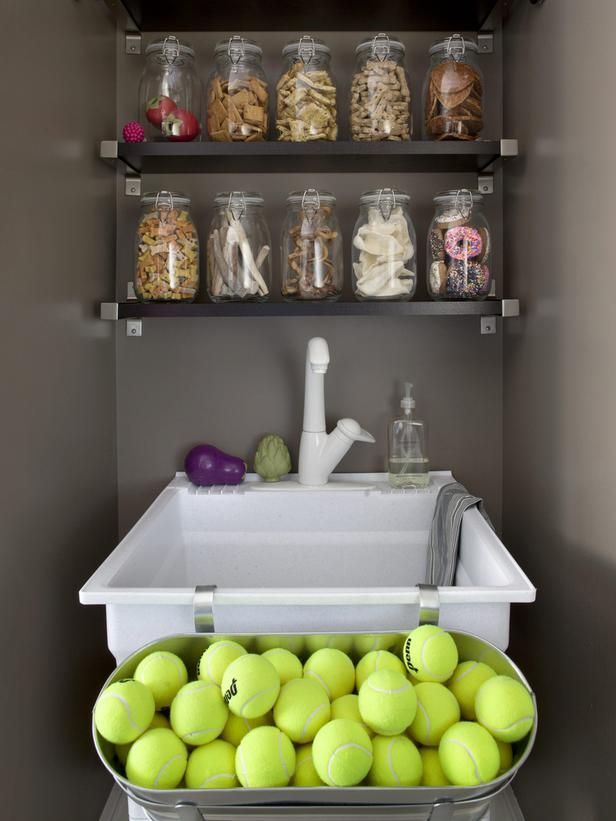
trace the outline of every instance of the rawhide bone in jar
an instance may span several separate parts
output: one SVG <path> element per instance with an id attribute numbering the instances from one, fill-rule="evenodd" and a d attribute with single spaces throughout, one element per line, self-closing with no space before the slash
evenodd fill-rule
<path id="1" fill-rule="evenodd" d="M 434 44 L 430 50 L 431 64 L 424 87 L 424 131 L 426 137 L 441 140 L 454 139 L 471 141 L 477 139 L 483 127 L 483 83 L 481 73 L 476 62 L 477 44 L 456 34 L 443 41 Z"/>

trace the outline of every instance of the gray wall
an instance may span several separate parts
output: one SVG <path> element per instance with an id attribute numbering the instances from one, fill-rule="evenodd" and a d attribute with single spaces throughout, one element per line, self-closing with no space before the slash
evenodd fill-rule
<path id="1" fill-rule="evenodd" d="M 96 319 L 96 304 L 112 290 L 114 245 L 114 175 L 96 159 L 95 144 L 102 134 L 113 133 L 115 113 L 114 29 L 100 0 L 2 0 L 4 78 L 11 102 L 0 131 L 2 154 L 2 282 L 0 334 L 0 360 L 2 371 L 2 486 L 0 496 L 0 586 L 2 646 L 2 787 L 0 816 L 6 819 L 97 819 L 110 781 L 97 761 L 90 738 L 90 705 L 112 662 L 105 650 L 103 609 L 79 607 L 77 589 L 116 542 L 116 477 L 114 414 L 114 341 L 112 328 Z"/>
<path id="2" fill-rule="evenodd" d="M 616 5 L 610 0 L 548 2 L 536 9 L 521 1 L 505 32 L 506 130 L 522 139 L 523 159 L 507 167 L 505 214 L 508 286 L 523 302 L 523 319 L 506 324 L 504 386 L 504 535 L 538 588 L 537 604 L 514 615 L 512 650 L 538 692 L 541 715 L 537 749 L 515 786 L 527 821 L 607 821 L 614 817 L 612 783 L 616 721 L 613 696 L 616 570 L 613 468 L 616 461 L 614 355 L 616 344 L 612 260 L 616 215 L 613 147 L 616 113 L 611 102 L 616 74 L 613 35 L 616 25 Z"/>
<path id="3" fill-rule="evenodd" d="M 378 438 L 377 446 L 355 445 L 339 469 L 352 471 L 383 470 L 385 458 L 385 435 L 388 418 L 399 409 L 397 383 L 408 378 L 416 384 L 418 411 L 429 423 L 432 466 L 450 469 L 475 492 L 484 496 L 495 522 L 500 523 L 502 427 L 502 336 L 480 336 L 478 318 L 446 319 L 330 318 L 171 320 L 145 321 L 143 339 L 126 339 L 123 326 L 118 327 L 118 462 L 120 529 L 123 533 L 182 465 L 183 455 L 195 442 L 208 441 L 251 461 L 258 436 L 271 430 L 285 436 L 296 455 L 301 423 L 305 345 L 309 337 L 319 333 L 330 341 L 332 362 L 325 387 L 329 424 L 341 416 L 355 415 Z M 144 176 L 144 191 L 171 187 L 190 194 L 201 235 L 205 238 L 215 192 L 228 189 L 261 190 L 266 200 L 266 212 L 276 248 L 289 190 L 318 186 L 335 192 L 345 242 L 346 298 L 350 298 L 350 242 L 361 192 L 371 188 L 394 185 L 412 193 L 411 212 L 417 229 L 419 262 L 419 298 L 424 297 L 425 236 L 433 212 L 432 197 L 436 192 L 453 187 L 476 187 L 476 176 L 469 174 L 365 174 L 359 165 L 355 174 L 230 174 Z M 132 279 L 134 233 L 140 204 L 118 190 L 117 296 L 125 299 L 127 282 Z M 347 120 L 345 95 L 354 67 L 354 48 L 366 32 L 318 33 L 333 49 L 332 69 L 339 83 L 341 123 Z M 487 137 L 502 136 L 502 90 L 500 34 L 497 30 L 495 54 L 480 57 L 486 79 Z M 422 82 L 428 66 L 428 45 L 439 36 L 427 33 L 403 33 L 413 96 L 416 131 L 420 130 Z M 137 115 L 137 86 L 144 59 L 125 55 L 120 38 L 118 52 L 118 123 Z M 485 204 L 494 239 L 494 271 L 502 294 L 501 179 L 498 174 L 495 193 Z M 264 48 L 264 66 L 273 88 L 281 69 L 280 50 L 293 33 L 258 33 L 253 36 Z M 213 45 L 229 33 L 191 33 L 185 36 L 195 47 L 204 80 L 212 67 Z M 274 293 L 280 286 L 278 258 L 275 254 Z"/>

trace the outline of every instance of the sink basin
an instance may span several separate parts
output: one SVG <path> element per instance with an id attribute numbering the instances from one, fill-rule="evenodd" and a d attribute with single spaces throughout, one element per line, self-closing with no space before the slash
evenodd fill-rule
<path id="1" fill-rule="evenodd" d="M 106 605 L 109 646 L 118 662 L 147 642 L 166 635 L 194 631 L 195 587 L 214 586 L 212 610 L 216 632 L 324 632 L 405 630 L 418 624 L 419 583 L 425 581 L 428 537 L 438 489 L 454 479 L 449 471 L 432 473 L 430 487 L 420 490 L 390 489 L 384 474 L 335 474 L 331 485 L 320 488 L 291 488 L 294 482 L 266 486 L 252 474 L 238 487 L 194 488 L 182 473 L 177 475 L 80 591 L 81 603 Z M 510 603 L 534 601 L 535 588 L 476 509 L 464 513 L 456 586 L 440 588 L 441 626 L 474 632 L 505 650 L 508 642 Z"/>

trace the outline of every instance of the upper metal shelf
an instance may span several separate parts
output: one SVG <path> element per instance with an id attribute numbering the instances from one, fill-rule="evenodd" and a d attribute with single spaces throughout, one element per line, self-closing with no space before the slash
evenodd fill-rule
<path id="1" fill-rule="evenodd" d="M 439 0 L 435 2 L 413 2 L 409 0 L 390 0 L 380 6 L 366 0 L 357 0 L 352 4 L 338 0 L 286 0 L 273 6 L 257 0 L 233 0 L 232 4 L 216 0 L 122 0 L 122 4 L 136 27 L 142 31 L 235 31 L 239 27 L 244 31 L 348 31 L 352 19 L 352 28 L 359 31 L 454 31 L 477 31 L 482 27 L 497 4 L 496 0 Z"/>
<path id="2" fill-rule="evenodd" d="M 518 140 L 502 139 L 490 141 L 482 140 L 473 142 L 437 141 L 382 142 L 366 143 L 349 141 L 298 143 L 272 141 L 247 143 L 213 142 L 176 143 L 159 142 L 127 143 L 115 141 L 102 141 L 100 147 L 100 157 L 106 160 L 122 162 L 136 173 L 246 172 L 250 173 L 295 172 L 300 162 L 302 171 L 343 172 L 387 171 L 410 172 L 482 172 L 501 157 L 518 156 Z"/>

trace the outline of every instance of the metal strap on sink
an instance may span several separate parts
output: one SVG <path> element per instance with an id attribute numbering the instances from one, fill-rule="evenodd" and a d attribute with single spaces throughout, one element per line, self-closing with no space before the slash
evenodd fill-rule
<path id="1" fill-rule="evenodd" d="M 213 605 L 214 593 L 217 585 L 197 585 L 195 591 L 193 601 L 194 626 L 197 633 L 215 633 Z"/>
<path id="2" fill-rule="evenodd" d="M 429 624 L 438 625 L 440 613 L 440 597 L 438 587 L 432 584 L 420 584 L 417 585 L 419 593 L 419 624 Z"/>

